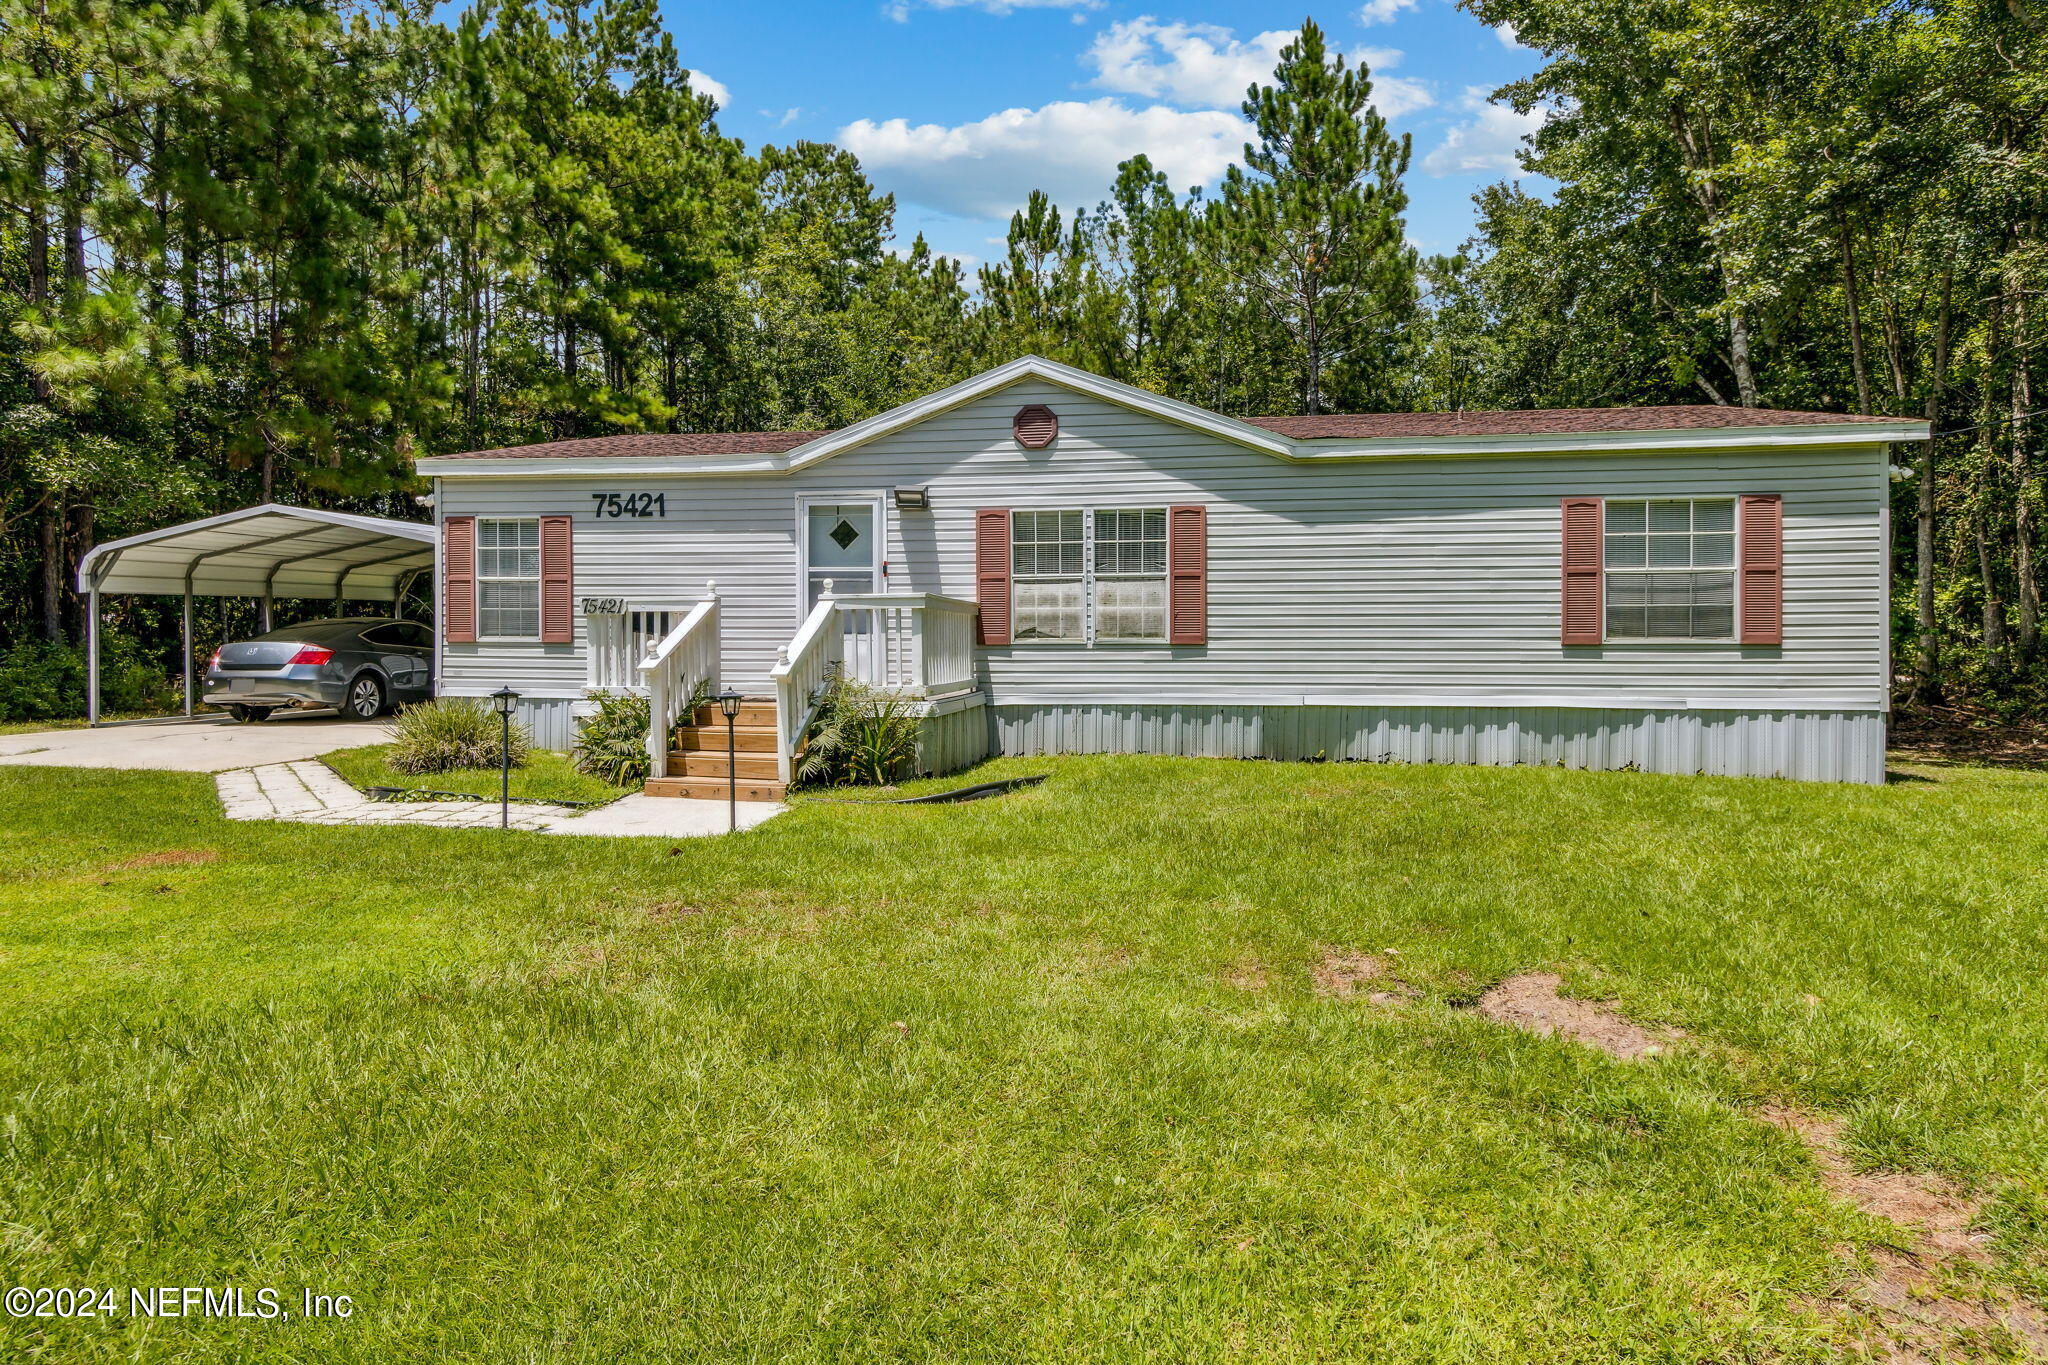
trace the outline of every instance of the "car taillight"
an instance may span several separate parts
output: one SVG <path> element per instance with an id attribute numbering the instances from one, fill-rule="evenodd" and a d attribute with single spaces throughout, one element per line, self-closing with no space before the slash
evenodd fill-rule
<path id="1" fill-rule="evenodd" d="M 327 663 L 333 656 L 333 650 L 313 645 L 306 645 L 300 647 L 288 663 L 292 665 L 317 665 Z"/>
<path id="2" fill-rule="evenodd" d="M 218 669 L 220 661 L 221 650 L 216 649 L 209 658 L 207 666 L 209 671 Z"/>

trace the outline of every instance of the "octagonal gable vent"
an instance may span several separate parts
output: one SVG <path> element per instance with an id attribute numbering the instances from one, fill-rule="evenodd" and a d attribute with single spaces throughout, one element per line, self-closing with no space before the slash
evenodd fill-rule
<path id="1" fill-rule="evenodd" d="M 1042 449 L 1050 445 L 1058 434 L 1058 417 L 1050 407 L 1040 404 L 1032 404 L 1019 409 L 1012 419 L 1013 435 L 1018 444 L 1027 449 Z"/>

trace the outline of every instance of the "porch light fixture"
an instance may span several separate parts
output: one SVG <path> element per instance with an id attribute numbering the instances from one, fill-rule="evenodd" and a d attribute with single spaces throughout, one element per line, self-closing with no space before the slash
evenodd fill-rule
<path id="1" fill-rule="evenodd" d="M 737 784 L 736 761 L 735 722 L 744 698 L 737 692 L 729 689 L 719 695 L 717 699 L 720 710 L 726 720 L 728 733 L 729 834 L 736 831 L 736 788 Z"/>
<path id="2" fill-rule="evenodd" d="M 898 487 L 893 490 L 894 505 L 900 510 L 930 510 L 929 489 L 924 487 Z"/>
<path id="3" fill-rule="evenodd" d="M 501 829 L 509 829 L 509 777 L 510 763 L 509 733 L 510 725 L 520 694 L 507 685 L 490 695 L 494 707 L 501 720 Z"/>

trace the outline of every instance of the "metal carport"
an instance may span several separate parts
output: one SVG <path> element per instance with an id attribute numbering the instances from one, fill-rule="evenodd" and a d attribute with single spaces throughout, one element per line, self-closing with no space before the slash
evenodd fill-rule
<path id="1" fill-rule="evenodd" d="M 437 539 L 432 525 L 275 504 L 265 504 L 98 545 L 80 560 L 77 589 L 88 596 L 88 724 L 99 724 L 100 598 L 107 593 L 163 594 L 183 597 L 184 715 L 192 716 L 195 702 L 192 641 L 194 597 L 259 597 L 263 629 L 271 628 L 271 603 L 278 597 L 399 602 L 414 579 L 434 568 Z"/>

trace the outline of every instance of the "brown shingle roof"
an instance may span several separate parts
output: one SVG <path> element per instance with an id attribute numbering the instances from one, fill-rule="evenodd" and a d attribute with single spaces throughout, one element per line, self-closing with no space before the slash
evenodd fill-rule
<path id="1" fill-rule="evenodd" d="M 1656 431 L 1725 427 L 1897 422 L 1897 418 L 1705 405 L 1670 405 L 1597 409 L 1571 409 L 1250 417 L 1245 422 L 1296 440 L 1541 435 L 1626 431 Z"/>
<path id="2" fill-rule="evenodd" d="M 1904 418 L 1698 405 L 1499 411 L 1343 414 L 1250 417 L 1247 423 L 1296 440 L 1407 438 L 1411 439 L 1672 430 L 1729 427 L 1898 422 Z M 447 459 L 692 457 L 784 453 L 827 433 L 819 431 L 782 431 L 778 432 L 648 433 L 594 437 L 457 453 L 437 457 Z"/>
<path id="3" fill-rule="evenodd" d="M 453 453 L 435 458 L 464 459 L 520 458 L 524 459 L 581 458 L 679 457 L 782 453 L 825 433 L 817 431 L 783 431 L 773 432 L 679 433 L 639 433 L 553 441 L 522 446 Z"/>

